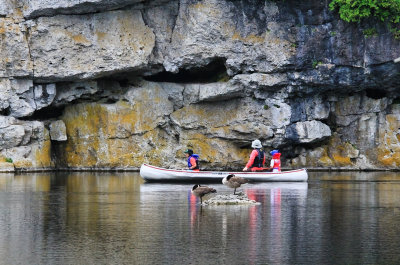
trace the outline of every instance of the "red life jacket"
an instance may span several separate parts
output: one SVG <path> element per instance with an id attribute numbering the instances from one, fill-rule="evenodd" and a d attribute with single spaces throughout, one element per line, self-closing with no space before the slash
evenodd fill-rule
<path id="1" fill-rule="evenodd" d="M 277 170 L 281 171 L 281 163 L 280 159 L 281 153 L 275 153 L 272 157 L 272 158 L 274 162 L 273 170 L 274 169 L 279 169 Z"/>

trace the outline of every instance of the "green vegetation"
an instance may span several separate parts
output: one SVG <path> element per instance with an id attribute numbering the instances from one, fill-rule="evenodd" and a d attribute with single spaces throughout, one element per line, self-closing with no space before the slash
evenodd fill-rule
<path id="1" fill-rule="evenodd" d="M 395 39 L 399 40 L 400 38 L 400 28 L 399 28 L 393 27 L 393 26 L 389 24 L 389 29 L 390 31 L 393 35 Z M 398 27 L 398 25 L 396 26 Z"/>
<path id="2" fill-rule="evenodd" d="M 268 110 L 269 108 L 269 106 L 268 105 L 264 105 L 263 109 L 264 107 L 264 110 Z"/>
<path id="3" fill-rule="evenodd" d="M 312 63 L 312 68 L 315 68 L 319 65 L 323 63 L 321 61 L 313 60 Z"/>
<path id="4" fill-rule="evenodd" d="M 347 22 L 355 22 L 359 23 L 363 21 L 370 21 L 374 19 L 382 22 L 387 23 L 390 31 L 396 39 L 400 39 L 400 0 L 331 0 L 329 7 L 331 11 L 337 10 L 341 19 Z M 372 31 L 370 28 L 363 31 L 366 37 L 377 35 L 377 31 Z M 331 36 L 335 36 L 336 32 L 331 32 Z M 277 2 L 282 0 L 268 0 Z"/>
<path id="5" fill-rule="evenodd" d="M 356 145 L 355 144 L 348 141 L 347 141 L 344 143 L 351 145 L 354 149 L 358 150 Z"/>
<path id="6" fill-rule="evenodd" d="M 378 35 L 377 34 L 377 30 L 374 28 L 370 28 L 363 30 L 363 32 L 364 36 L 369 37 Z"/>
<path id="7" fill-rule="evenodd" d="M 13 163 L 13 162 L 12 158 L 5 158 L 5 162 L 12 163 Z"/>
<path id="8" fill-rule="evenodd" d="M 360 22 L 364 19 L 374 17 L 383 22 L 399 23 L 400 19 L 400 0 L 333 0 L 329 5 L 330 9 L 333 10 L 338 9 L 339 14 L 340 18 L 348 22 Z"/>
<path id="9" fill-rule="evenodd" d="M 400 39 L 400 30 L 399 26 L 400 18 L 400 0 L 332 0 L 329 6 L 331 10 L 338 10 L 341 19 L 348 22 L 361 22 L 372 18 L 377 20 L 388 24 L 389 28 L 393 35 L 395 39 Z M 363 31 L 366 37 L 377 35 L 376 30 L 372 32 L 372 29 L 367 29 Z"/>

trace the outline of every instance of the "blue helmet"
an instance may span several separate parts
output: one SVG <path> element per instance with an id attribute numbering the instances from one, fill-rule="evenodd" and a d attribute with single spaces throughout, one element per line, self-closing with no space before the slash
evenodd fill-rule
<path id="1" fill-rule="evenodd" d="M 275 153 L 279 153 L 279 151 L 277 150 L 273 150 L 269 153 L 272 155 L 277 154 Z"/>

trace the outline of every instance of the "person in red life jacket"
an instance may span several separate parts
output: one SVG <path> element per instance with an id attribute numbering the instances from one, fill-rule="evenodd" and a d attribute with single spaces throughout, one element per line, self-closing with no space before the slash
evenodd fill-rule
<path id="1" fill-rule="evenodd" d="M 270 169 L 272 169 L 272 172 L 281 172 L 281 163 L 280 159 L 281 153 L 280 154 L 278 150 L 273 150 L 269 153 L 273 156 L 272 157 L 270 164 Z"/>
<path id="2" fill-rule="evenodd" d="M 188 166 L 189 170 L 200 171 L 199 167 L 199 163 L 198 160 L 199 156 L 196 154 L 194 154 L 192 149 L 187 149 L 184 153 L 186 154 Z"/>
<path id="3" fill-rule="evenodd" d="M 252 148 L 254 148 L 250 155 L 249 161 L 243 169 L 243 171 L 250 171 L 248 170 L 255 171 L 262 171 L 265 163 L 265 153 L 262 149 L 261 141 L 257 139 L 252 142 Z"/>

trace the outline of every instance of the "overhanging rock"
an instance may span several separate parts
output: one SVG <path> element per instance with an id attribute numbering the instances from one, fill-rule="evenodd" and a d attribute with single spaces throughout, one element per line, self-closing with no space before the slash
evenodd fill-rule
<path id="1" fill-rule="evenodd" d="M 332 135 L 331 130 L 329 126 L 319 121 L 314 120 L 312 121 L 298 122 L 289 126 L 286 131 L 285 137 L 289 140 L 296 143 L 313 143 L 321 141 Z"/>

